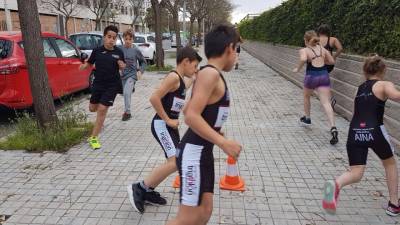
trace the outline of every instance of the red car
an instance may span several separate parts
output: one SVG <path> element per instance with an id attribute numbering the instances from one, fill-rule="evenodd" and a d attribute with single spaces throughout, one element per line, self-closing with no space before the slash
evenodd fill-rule
<path id="1" fill-rule="evenodd" d="M 91 69 L 79 71 L 79 66 L 81 63 L 81 52 L 67 39 L 58 35 L 50 33 L 42 33 L 42 37 L 44 50 L 45 60 L 50 88 L 54 99 L 88 88 L 91 78 Z M 28 108 L 33 104 L 27 68 L 24 54 L 22 36 L 21 32 L 0 32 L 0 105 L 15 109 Z"/>

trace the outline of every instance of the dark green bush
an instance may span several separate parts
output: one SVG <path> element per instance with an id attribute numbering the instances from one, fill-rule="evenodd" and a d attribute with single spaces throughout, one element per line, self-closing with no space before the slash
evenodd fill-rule
<path id="1" fill-rule="evenodd" d="M 334 0 L 288 0 L 277 7 L 263 13 L 258 17 L 252 20 L 243 21 L 239 26 L 240 33 L 246 39 L 270 42 L 273 43 L 299 46 L 303 46 L 303 35 L 306 30 L 315 29 L 322 23 L 330 24 L 332 30 L 332 34 L 340 39 L 344 46 L 345 51 L 364 55 L 370 53 L 377 53 L 386 57 L 395 58 L 400 59 L 400 0 Z"/>

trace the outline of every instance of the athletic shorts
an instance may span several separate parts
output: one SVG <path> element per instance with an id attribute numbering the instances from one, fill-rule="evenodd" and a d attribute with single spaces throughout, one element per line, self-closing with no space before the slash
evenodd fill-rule
<path id="1" fill-rule="evenodd" d="M 105 106 L 112 106 L 117 95 L 120 91 L 122 84 L 118 83 L 110 83 L 106 84 L 100 83 L 94 83 L 93 85 L 90 101 L 91 104 L 101 104 Z"/>
<path id="2" fill-rule="evenodd" d="M 316 89 L 320 87 L 330 87 L 330 79 L 328 74 L 324 75 L 317 75 L 319 76 L 311 75 L 305 75 L 304 82 L 304 87 L 308 89 Z"/>
<path id="3" fill-rule="evenodd" d="M 170 158 L 174 156 L 176 156 L 176 147 L 178 144 L 180 140 L 179 132 L 178 129 L 175 129 L 168 126 L 165 121 L 161 119 L 153 118 L 151 129 L 153 135 L 162 148 L 164 152 L 166 158 Z"/>
<path id="4" fill-rule="evenodd" d="M 200 206 L 203 193 L 213 193 L 214 189 L 214 183 L 215 177 L 214 168 L 213 145 L 211 144 L 207 145 L 207 146 L 181 142 L 178 146 L 177 153 L 177 158 L 176 162 L 180 177 L 180 201 L 182 205 L 189 206 Z"/>
<path id="5" fill-rule="evenodd" d="M 389 136 L 383 124 L 382 125 L 374 128 L 354 128 L 350 127 L 349 132 L 348 139 L 346 144 L 349 161 L 349 166 L 360 165 L 366 165 L 368 153 L 368 150 L 370 147 L 381 160 L 385 160 L 391 158 L 393 155 L 394 150 L 389 140 Z"/>

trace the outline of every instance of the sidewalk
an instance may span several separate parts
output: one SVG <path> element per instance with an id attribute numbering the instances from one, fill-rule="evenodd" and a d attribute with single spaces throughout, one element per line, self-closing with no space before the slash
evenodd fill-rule
<path id="1" fill-rule="evenodd" d="M 244 149 L 239 159 L 240 172 L 246 183 L 246 192 L 240 193 L 219 190 L 218 185 L 219 178 L 225 174 L 226 156 L 218 147 L 214 149 L 216 178 L 213 214 L 209 224 L 294 225 L 353 224 L 398 224 L 400 219 L 386 216 L 381 204 L 386 204 L 387 194 L 383 168 L 375 155 L 371 153 L 362 183 L 342 189 L 337 216 L 326 215 L 321 208 L 322 187 L 325 180 L 330 179 L 344 171 L 348 165 L 345 144 L 349 122 L 337 116 L 337 124 L 340 134 L 339 144 L 333 147 L 329 143 L 330 134 L 327 121 L 317 100 L 312 99 L 312 115 L 313 125 L 308 128 L 301 127 L 298 122 L 303 110 L 302 90 L 286 80 L 244 51 L 241 55 L 240 69 L 225 75 L 231 92 L 232 105 L 230 117 L 224 129 L 226 135 L 243 143 Z M 133 210 L 127 198 L 126 187 L 128 183 L 142 179 L 156 166 L 165 160 L 159 145 L 153 138 L 150 131 L 150 123 L 154 112 L 148 100 L 151 93 L 164 75 L 148 73 L 138 82 L 132 99 L 133 117 L 129 122 L 122 122 L 123 98 L 118 96 L 114 107 L 110 109 L 104 130 L 100 136 L 103 146 L 102 150 L 94 151 L 85 143 L 75 146 L 65 154 L 46 153 L 40 154 L 31 154 L 20 151 L 0 151 L 0 214 L 11 215 L 5 225 L 20 224 L 120 225 L 163 225 L 167 219 L 175 216 L 179 199 L 179 192 L 171 187 L 174 175 L 160 185 L 157 190 L 167 197 L 168 205 L 163 207 L 147 206 L 145 214 L 141 215 Z M 87 108 L 88 100 L 80 104 L 83 109 Z M 186 128 L 181 126 L 182 136 Z"/>

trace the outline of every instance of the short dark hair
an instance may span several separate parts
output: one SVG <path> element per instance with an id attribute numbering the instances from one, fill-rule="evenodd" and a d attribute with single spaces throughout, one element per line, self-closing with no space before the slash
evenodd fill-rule
<path id="1" fill-rule="evenodd" d="M 318 28 L 317 31 L 318 35 L 320 35 L 323 34 L 321 35 L 331 36 L 331 29 L 329 25 L 325 24 L 321 24 Z"/>
<path id="2" fill-rule="evenodd" d="M 202 57 L 191 47 L 189 46 L 187 46 L 182 48 L 177 51 L 177 56 L 176 60 L 177 64 L 179 64 L 186 58 L 188 58 L 190 62 L 196 60 L 199 62 L 203 61 L 202 60 Z"/>
<path id="3" fill-rule="evenodd" d="M 105 27 L 103 35 L 106 36 L 106 34 L 109 32 L 107 31 L 112 31 L 116 33 L 117 35 L 119 31 L 117 27 L 113 25 L 108 25 L 110 26 Z"/>
<path id="4" fill-rule="evenodd" d="M 226 48 L 231 44 L 233 44 L 233 49 L 235 49 L 238 42 L 239 42 L 240 38 L 240 37 L 237 31 L 233 26 L 227 25 L 219 25 L 214 28 L 206 35 L 205 40 L 205 54 L 207 58 L 216 57 L 220 56 L 224 53 Z"/>

